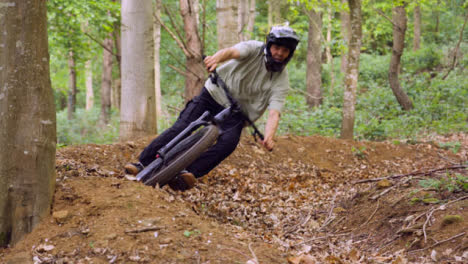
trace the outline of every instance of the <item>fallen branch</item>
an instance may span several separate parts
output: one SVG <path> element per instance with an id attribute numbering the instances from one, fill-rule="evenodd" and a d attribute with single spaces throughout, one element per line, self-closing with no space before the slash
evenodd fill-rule
<path id="1" fill-rule="evenodd" d="M 251 252 L 253 259 L 253 260 L 256 264 L 260 264 L 259 263 L 258 259 L 255 253 L 251 247 L 251 244 L 253 243 L 249 243 L 248 247 L 250 252 Z"/>
<path id="2" fill-rule="evenodd" d="M 387 177 L 383 177 L 370 179 L 361 180 L 353 182 L 353 184 L 357 184 L 380 181 L 386 179 L 392 179 L 406 177 L 420 175 L 429 175 L 433 173 L 438 171 L 449 170 L 463 169 L 468 167 L 467 165 L 457 165 L 453 166 L 450 166 L 431 170 L 422 172 L 420 171 L 413 172 L 406 174 L 402 174 L 392 175 Z"/>
<path id="3" fill-rule="evenodd" d="M 332 201 L 328 216 L 327 218 L 319 229 L 318 229 L 319 231 L 326 227 L 329 224 L 335 219 L 333 216 L 333 211 L 335 204 L 336 194 L 335 194 Z"/>
<path id="4" fill-rule="evenodd" d="M 155 231 L 163 229 L 163 227 L 153 226 L 149 227 L 146 227 L 133 229 L 129 229 L 125 230 L 125 233 L 140 233 L 144 232 Z"/>
<path id="5" fill-rule="evenodd" d="M 456 235 L 442 241 L 440 241 L 430 246 L 420 249 L 413 250 L 408 252 L 409 253 L 417 252 L 419 251 L 423 251 L 437 246 L 441 244 L 455 239 L 464 235 L 465 235 L 466 232 L 462 232 L 462 233 Z"/>
<path id="6" fill-rule="evenodd" d="M 325 236 L 319 237 L 315 237 L 304 241 L 293 245 L 292 244 L 291 248 L 294 247 L 316 240 L 326 239 L 326 238 L 338 236 L 344 236 L 349 234 L 352 232 L 346 232 L 348 233 L 334 234 L 329 234 Z"/>
<path id="7" fill-rule="evenodd" d="M 447 206 L 451 204 L 468 198 L 468 196 L 464 196 L 449 202 L 445 204 L 441 205 L 437 208 L 431 208 L 426 214 L 426 220 L 423 226 L 424 240 L 425 244 L 427 242 L 426 227 L 430 220 L 434 212 L 438 210 L 444 210 Z"/>
<path id="8" fill-rule="evenodd" d="M 370 222 L 370 221 L 374 216 L 379 208 L 380 200 L 377 200 L 377 204 L 376 208 L 369 218 L 368 217 L 367 221 L 360 225 L 360 227 L 364 226 L 365 225 Z"/>

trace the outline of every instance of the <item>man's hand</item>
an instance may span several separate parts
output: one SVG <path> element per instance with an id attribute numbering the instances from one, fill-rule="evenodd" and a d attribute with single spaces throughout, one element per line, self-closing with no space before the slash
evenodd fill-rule
<path id="1" fill-rule="evenodd" d="M 208 72 L 211 72 L 217 68 L 218 62 L 215 56 L 206 56 L 204 60 L 205 65 Z"/>
<path id="2" fill-rule="evenodd" d="M 218 65 L 219 64 L 228 60 L 232 59 L 236 59 L 240 58 L 240 54 L 238 50 L 233 47 L 229 47 L 231 48 L 227 48 L 217 51 L 214 55 L 205 57 L 204 61 L 207 71 L 211 72 L 215 70 Z"/>
<path id="3" fill-rule="evenodd" d="M 280 112 L 276 110 L 272 109 L 270 111 L 269 109 L 269 114 L 265 128 L 265 136 L 263 141 L 261 141 L 262 144 L 267 150 L 272 151 L 274 147 L 275 143 L 273 139 L 277 129 L 279 123 L 280 117 Z"/>

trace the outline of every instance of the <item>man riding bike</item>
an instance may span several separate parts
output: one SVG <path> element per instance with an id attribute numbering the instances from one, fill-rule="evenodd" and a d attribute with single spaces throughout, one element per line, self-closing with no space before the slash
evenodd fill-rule
<path id="1" fill-rule="evenodd" d="M 254 121 L 258 119 L 268 107 L 269 112 L 265 130 L 265 137 L 261 143 L 268 150 L 272 150 L 274 146 L 274 138 L 280 119 L 280 115 L 289 87 L 288 73 L 285 67 L 292 57 L 299 41 L 298 35 L 288 26 L 274 26 L 266 37 L 266 43 L 258 41 L 249 41 L 241 42 L 231 47 L 220 50 L 211 56 L 207 56 L 204 60 L 207 70 L 211 72 L 217 68 L 218 75 L 225 81 L 230 93 L 238 102 L 242 111 L 250 120 Z M 230 105 L 229 101 L 223 89 L 214 84 L 208 78 L 200 94 L 188 102 L 175 123 L 152 141 L 140 154 L 138 163 L 129 163 L 124 167 L 127 173 L 136 175 L 156 158 L 157 152 L 161 147 L 165 145 L 193 121 L 207 110 L 215 115 Z M 196 183 L 196 179 L 205 175 L 231 154 L 238 145 L 245 120 L 243 113 L 235 113 L 229 120 L 220 124 L 222 132 L 215 144 L 211 147 L 183 171 L 176 176 L 169 184 L 172 189 L 184 191 L 193 187 Z M 219 63 L 227 62 L 218 68 Z"/>

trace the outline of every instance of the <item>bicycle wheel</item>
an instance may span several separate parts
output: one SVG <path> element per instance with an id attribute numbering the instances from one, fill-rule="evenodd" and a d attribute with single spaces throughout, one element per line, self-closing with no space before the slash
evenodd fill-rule
<path id="1" fill-rule="evenodd" d="M 214 143 L 218 136 L 218 128 L 214 125 L 210 125 L 205 127 L 184 139 L 167 153 L 165 164 L 161 169 L 156 172 L 143 183 L 146 185 L 155 186 L 158 182 L 160 186 L 162 186 L 168 183 L 174 176 L 193 162 Z"/>

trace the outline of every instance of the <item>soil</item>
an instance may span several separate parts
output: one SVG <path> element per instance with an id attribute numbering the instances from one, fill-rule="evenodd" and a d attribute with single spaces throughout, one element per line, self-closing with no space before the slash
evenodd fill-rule
<path id="1" fill-rule="evenodd" d="M 317 136 L 306 137 L 292 136 L 279 137 L 273 152 L 265 151 L 249 137 L 243 137 L 237 150 L 209 174 L 199 179 L 195 188 L 185 192 L 174 192 L 169 187 L 154 188 L 143 185 L 123 173 L 122 166 L 135 159 L 151 138 L 107 145 L 89 145 L 71 146 L 57 150 L 56 158 L 57 178 L 52 211 L 32 232 L 16 245 L 0 250 L 1 263 L 263 263 L 468 263 L 468 190 L 462 188 L 467 186 L 468 134 L 457 134 L 448 136 L 432 136 L 417 142 L 390 141 L 383 142 L 350 141 Z M 361 182 L 367 179 L 378 179 L 367 182 Z"/>

